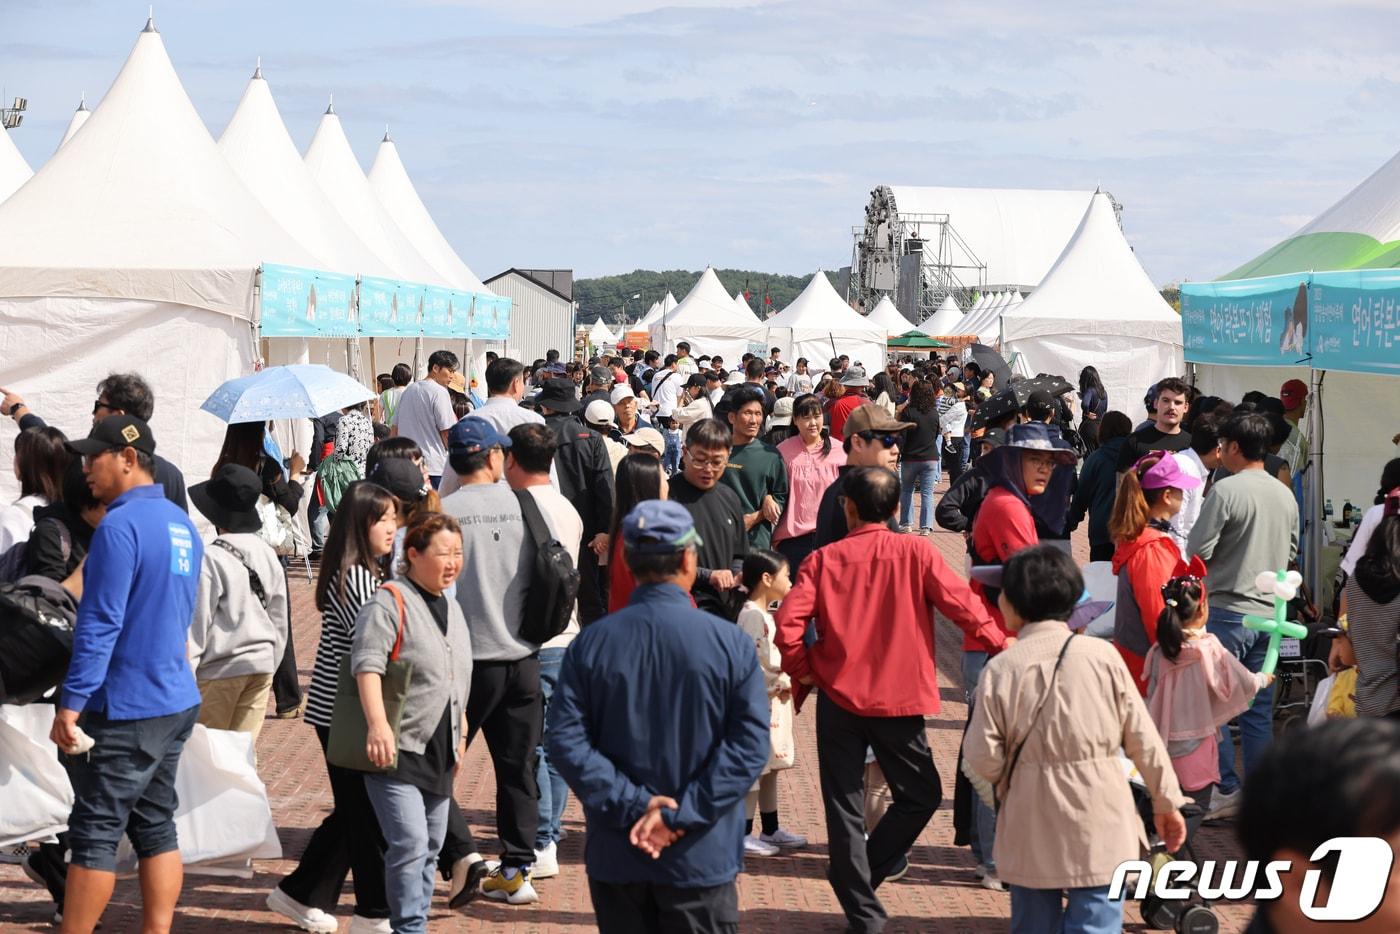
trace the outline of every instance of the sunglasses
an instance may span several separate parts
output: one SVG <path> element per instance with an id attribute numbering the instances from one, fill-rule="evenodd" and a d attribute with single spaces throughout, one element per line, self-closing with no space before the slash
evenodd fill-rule
<path id="1" fill-rule="evenodd" d="M 901 439 L 899 435 L 886 433 L 884 434 L 878 434 L 873 431 L 864 431 L 857 434 L 868 443 L 877 440 L 887 449 L 895 447 L 899 444 Z"/>
<path id="2" fill-rule="evenodd" d="M 99 398 L 93 402 L 92 414 L 95 415 L 101 410 L 105 409 L 109 411 L 115 411 L 113 406 Z"/>

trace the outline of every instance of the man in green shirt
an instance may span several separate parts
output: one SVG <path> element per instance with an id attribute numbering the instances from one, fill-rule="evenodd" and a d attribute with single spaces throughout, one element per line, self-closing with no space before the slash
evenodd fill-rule
<path id="1" fill-rule="evenodd" d="M 732 448 L 727 468 L 720 481 L 738 493 L 742 504 L 751 548 L 766 549 L 770 548 L 772 533 L 786 504 L 789 490 L 786 467 L 777 449 L 758 438 L 765 420 L 765 399 L 761 388 L 745 384 L 729 392 L 726 417 L 732 431 Z"/>

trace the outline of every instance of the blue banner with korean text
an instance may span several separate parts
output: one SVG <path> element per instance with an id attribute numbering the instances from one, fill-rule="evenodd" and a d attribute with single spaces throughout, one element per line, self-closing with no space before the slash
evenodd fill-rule
<path id="1" fill-rule="evenodd" d="M 360 335 L 367 337 L 417 337 L 420 332 L 420 316 L 424 287 L 399 281 L 374 277 L 363 277 L 360 281 Z"/>
<path id="2" fill-rule="evenodd" d="M 1184 355 L 1188 362 L 1225 365 L 1272 366 L 1307 365 L 1312 348 L 1308 316 L 1310 274 L 1293 274 L 1223 282 L 1183 283 L 1181 299 Z"/>
<path id="3" fill-rule="evenodd" d="M 1400 376 L 1400 270 L 1386 270 L 1317 273 L 1312 276 L 1310 327 L 1315 368 Z"/>
<path id="4" fill-rule="evenodd" d="M 276 337 L 350 336 L 356 333 L 357 325 L 353 313 L 355 277 L 297 267 L 263 264 L 260 282 L 260 329 L 263 336 Z"/>

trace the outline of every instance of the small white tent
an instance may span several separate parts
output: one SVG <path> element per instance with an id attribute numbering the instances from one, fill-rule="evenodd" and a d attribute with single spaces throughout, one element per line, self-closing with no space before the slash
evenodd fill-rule
<path id="1" fill-rule="evenodd" d="M 976 330 L 974 335 L 979 343 L 990 345 L 996 345 L 1000 340 L 1002 321 L 1008 312 L 1020 306 L 1025 300 L 1019 291 L 1011 291 L 998 307 L 994 316 L 989 316 L 975 325 Z"/>
<path id="2" fill-rule="evenodd" d="M 650 325 L 648 332 L 651 346 L 665 353 L 673 353 L 677 341 L 689 342 L 693 356 L 720 354 L 727 361 L 738 361 L 749 348 L 750 343 L 763 343 L 767 335 L 767 328 L 750 313 L 747 317 L 742 314 L 712 268 L 707 267 L 696 284 L 679 303 Z"/>
<path id="3" fill-rule="evenodd" d="M 605 345 L 611 345 L 616 343 L 617 339 L 604 322 L 600 315 L 597 320 L 589 332 L 589 340 L 595 347 Z"/>
<path id="4" fill-rule="evenodd" d="M 1111 203 L 1105 194 L 1096 194 L 1065 250 L 1030 297 L 1005 313 L 1002 323 L 1003 353 L 1022 353 L 1031 371 L 1057 374 L 1074 381 L 1084 365 L 1096 366 L 1114 406 L 1135 405 L 1150 385 L 1161 378 L 1183 373 L 1181 318 L 1163 299 L 1137 260 L 1117 224 Z"/>
<path id="5" fill-rule="evenodd" d="M 899 336 L 910 330 L 913 326 L 896 307 L 889 297 L 885 294 L 866 317 L 866 320 L 883 328 L 889 336 Z"/>
<path id="6" fill-rule="evenodd" d="M 974 336 L 984 322 L 995 317 L 996 311 L 1001 305 L 1005 298 L 1005 293 L 993 293 L 986 296 L 980 307 L 971 311 L 960 321 L 957 329 L 952 336 Z"/>
<path id="7" fill-rule="evenodd" d="M 963 322 L 964 315 L 951 294 L 949 294 L 934 314 L 917 328 L 928 336 L 937 337 L 956 335 Z"/>
<path id="8" fill-rule="evenodd" d="M 86 122 L 90 114 L 89 110 L 86 104 L 85 96 L 83 96 L 69 123 L 59 144 L 60 147 L 67 143 L 73 136 Z"/>
<path id="9" fill-rule="evenodd" d="M 0 203 L 5 200 L 32 177 L 34 173 L 10 137 L 7 130 L 0 128 Z"/>
<path id="10" fill-rule="evenodd" d="M 102 102 L 81 131 L 55 153 L 33 179 L 0 206 L 0 384 L 21 392 L 36 410 L 75 435 L 86 431 L 95 383 L 110 371 L 135 370 L 150 382 L 156 401 L 153 423 L 157 452 L 180 467 L 192 481 L 206 475 L 216 458 L 226 426 L 198 406 L 224 380 L 251 372 L 254 360 L 255 278 L 263 261 L 317 268 L 322 263 L 279 225 L 229 168 L 181 85 L 157 31 L 148 24 Z M 9 445 L 4 445 L 2 477 L 9 478 Z"/>
<path id="11" fill-rule="evenodd" d="M 756 316 L 744 296 L 742 290 L 735 292 L 734 302 L 737 309 L 746 314 Z"/>
<path id="12" fill-rule="evenodd" d="M 650 340 L 649 333 L 652 325 L 659 322 L 666 313 L 674 309 L 678 304 L 672 293 L 668 291 L 662 300 L 653 303 L 647 312 L 627 333 L 632 334 L 642 333 L 648 335 L 647 340 Z"/>
<path id="13" fill-rule="evenodd" d="M 885 327 L 862 316 L 840 298 L 824 272 L 818 270 L 801 293 L 782 312 L 764 322 L 769 330 L 768 342 L 781 348 L 783 359 L 793 361 L 804 357 L 812 361 L 825 361 L 844 354 L 859 362 L 872 372 L 884 367 L 888 334 Z"/>

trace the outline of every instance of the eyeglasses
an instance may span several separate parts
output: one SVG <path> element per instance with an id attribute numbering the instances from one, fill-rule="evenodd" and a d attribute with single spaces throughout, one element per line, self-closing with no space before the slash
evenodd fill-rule
<path id="1" fill-rule="evenodd" d="M 699 469 L 713 468 L 714 469 L 722 469 L 726 467 L 728 462 L 728 455 L 712 458 L 701 458 L 694 455 L 693 453 L 687 452 L 688 459 L 692 465 Z"/>
<path id="2" fill-rule="evenodd" d="M 90 468 L 97 459 L 107 454 L 110 454 L 122 449 L 114 447 L 92 454 L 88 454 L 82 455 L 82 463 L 85 468 Z"/>
<path id="3" fill-rule="evenodd" d="M 868 443 L 878 440 L 886 449 L 893 448 L 899 444 L 901 439 L 899 435 L 895 434 L 878 434 L 873 431 L 863 431 L 856 434 Z"/>

